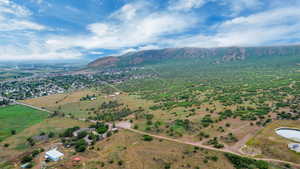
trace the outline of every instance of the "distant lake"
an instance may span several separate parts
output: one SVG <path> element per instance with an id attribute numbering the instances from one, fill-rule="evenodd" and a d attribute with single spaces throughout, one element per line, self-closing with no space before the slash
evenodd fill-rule
<path id="1" fill-rule="evenodd" d="M 294 140 L 292 141 L 300 142 L 300 131 L 299 129 L 287 128 L 277 128 L 275 132 L 279 135 L 287 139 Z"/>

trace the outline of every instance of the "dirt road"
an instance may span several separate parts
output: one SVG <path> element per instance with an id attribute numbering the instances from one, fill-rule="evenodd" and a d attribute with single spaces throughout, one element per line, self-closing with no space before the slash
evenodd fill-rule
<path id="1" fill-rule="evenodd" d="M 170 137 L 161 136 L 137 130 L 131 128 L 131 123 L 127 122 L 121 122 L 116 124 L 116 127 L 124 129 L 140 134 L 144 135 L 148 135 L 158 139 L 161 139 L 179 143 L 183 144 L 190 145 L 206 149 L 225 153 L 229 153 L 245 157 L 249 157 L 243 154 L 235 152 L 234 152 L 231 150 L 225 148 L 223 149 L 219 149 L 205 145 L 199 142 L 195 142 L 183 141 L 178 139 L 168 138 Z M 295 167 L 300 168 L 300 164 L 297 164 L 295 163 L 282 160 L 275 159 L 261 158 L 254 158 L 250 157 L 250 158 L 258 160 L 264 160 L 262 161 L 281 163 L 290 164 L 290 165 Z"/>

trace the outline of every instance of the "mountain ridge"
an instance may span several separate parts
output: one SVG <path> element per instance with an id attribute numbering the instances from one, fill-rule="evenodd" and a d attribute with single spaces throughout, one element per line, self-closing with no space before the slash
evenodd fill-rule
<path id="1" fill-rule="evenodd" d="M 249 59 L 257 59 L 273 57 L 292 56 L 300 56 L 300 45 L 289 45 L 285 46 L 279 46 L 257 47 L 229 47 L 207 48 L 184 47 L 180 48 L 170 48 L 160 49 L 146 50 L 134 52 L 127 53 L 123 55 L 117 56 L 109 56 L 100 58 L 93 61 L 88 64 L 88 68 L 97 68 L 118 67 L 123 66 L 123 67 L 143 65 L 160 63 L 166 61 L 174 59 L 201 59 L 204 61 L 214 64 L 218 64 L 226 62 L 235 61 L 241 61 Z"/>

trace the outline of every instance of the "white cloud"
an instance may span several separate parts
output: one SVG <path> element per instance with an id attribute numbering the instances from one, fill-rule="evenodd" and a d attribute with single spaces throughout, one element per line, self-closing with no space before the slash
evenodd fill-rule
<path id="1" fill-rule="evenodd" d="M 83 54 L 75 50 L 70 49 L 58 50 L 45 45 L 43 36 L 38 36 L 36 33 L 40 31 L 48 29 L 46 26 L 39 24 L 35 22 L 31 21 L 32 12 L 26 8 L 10 0 L 0 0 L 0 37 L 2 40 L 0 44 L 0 60 L 38 60 L 61 59 L 73 59 L 77 58 Z"/>
<path id="2" fill-rule="evenodd" d="M 112 18 L 116 18 L 122 20 L 130 20 L 134 18 L 136 16 L 137 10 L 139 7 L 135 4 L 127 4 L 125 5 L 119 10 L 115 12 L 111 15 Z"/>
<path id="3" fill-rule="evenodd" d="M 46 29 L 46 27 L 37 23 L 30 21 L 30 16 L 32 15 L 31 11 L 24 7 L 17 4 L 10 0 L 0 0 L 0 31 L 4 31 L 23 30 L 42 30 Z"/>
<path id="4" fill-rule="evenodd" d="M 0 0 L 0 15 L 9 14 L 11 14 L 15 16 L 16 17 L 26 17 L 31 15 L 32 14 L 29 10 L 22 6 L 18 5 L 10 0 Z"/>
<path id="5" fill-rule="evenodd" d="M 0 60 L 9 60 L 13 61 L 28 60 L 51 60 L 70 59 L 79 59 L 82 55 L 83 54 L 75 50 L 69 50 L 59 51 L 48 49 L 48 48 L 44 46 L 40 46 L 36 44 L 29 44 L 21 47 L 19 46 L 13 45 L 9 45 L 1 46 L 0 51 Z"/>
<path id="6" fill-rule="evenodd" d="M 142 46 L 138 48 L 139 52 L 141 50 L 150 50 L 154 49 L 158 49 L 162 48 L 156 45 L 144 45 L 146 46 Z"/>
<path id="7" fill-rule="evenodd" d="M 231 15 L 234 16 L 238 15 L 238 14 L 244 10 L 248 9 L 252 9 L 256 10 L 256 9 L 260 8 L 263 3 L 262 4 L 261 0 L 223 0 L 223 3 L 228 4 L 230 7 L 231 11 Z"/>
<path id="8" fill-rule="evenodd" d="M 187 46 L 200 47 L 243 46 L 251 46 L 268 45 L 272 44 L 281 43 L 287 44 L 294 40 L 300 39 L 299 31 L 300 29 L 300 24 L 296 21 L 300 20 L 300 14 L 298 11 L 299 7 L 290 7 L 275 9 L 251 15 L 247 17 L 237 17 L 231 20 L 222 23 L 212 28 L 217 32 L 212 35 L 202 35 L 202 34 L 179 38 L 176 40 L 174 39 L 168 40 L 168 44 L 175 44 L 175 46 Z"/>
<path id="9" fill-rule="evenodd" d="M 94 55 L 99 55 L 103 54 L 103 52 L 97 51 L 92 51 L 88 53 Z"/>
<path id="10" fill-rule="evenodd" d="M 290 6 L 286 5 L 274 5 L 269 7 L 268 10 L 258 10 L 262 5 L 262 0 L 170 0 L 167 7 L 163 10 L 151 3 L 144 0 L 126 4 L 103 20 L 86 25 L 86 29 L 84 31 L 89 33 L 62 35 L 61 30 L 57 29 L 53 30 L 43 25 L 34 22 L 32 11 L 9 0 L 0 0 L 0 60 L 25 60 L 32 59 L 36 60 L 51 59 L 75 59 L 83 57 L 84 53 L 99 55 L 105 54 L 102 49 L 110 49 L 121 52 L 119 54 L 136 51 L 154 49 L 159 49 L 165 47 L 182 47 L 186 46 L 199 47 L 244 46 L 250 46 L 267 45 L 280 43 L 284 44 L 293 43 L 300 40 L 300 22 L 299 5 Z M 203 16 L 193 11 L 196 8 L 205 11 L 202 7 L 208 2 L 216 5 L 221 5 L 224 9 L 221 14 L 224 18 L 233 18 L 222 22 L 209 27 L 203 20 Z M 40 0 L 30 0 L 37 3 L 44 2 Z M 39 33 L 44 30 L 48 30 L 47 34 Z M 244 14 L 251 13 L 247 16 Z M 226 14 L 230 13 L 230 17 Z"/>
<path id="11" fill-rule="evenodd" d="M 133 48 L 130 48 L 123 50 L 117 54 L 116 53 L 117 56 L 122 55 L 129 53 L 138 51 L 138 50 Z"/>
<path id="12" fill-rule="evenodd" d="M 6 19 L 0 18 L 0 31 L 7 31 L 24 30 L 42 30 L 46 29 L 46 27 L 42 25 L 29 21 L 25 20 L 9 20 L 7 21 Z"/>
<path id="13" fill-rule="evenodd" d="M 124 6 L 114 14 L 121 12 L 125 16 L 125 18 L 118 16 L 119 22 L 104 22 L 94 23 L 87 26 L 87 30 L 91 31 L 89 35 L 83 35 L 68 37 L 63 36 L 53 37 L 48 40 L 47 44 L 53 47 L 62 48 L 79 47 L 87 49 L 103 48 L 110 49 L 114 49 L 136 47 L 159 41 L 162 37 L 166 36 L 175 35 L 186 31 L 194 26 L 195 26 L 197 19 L 193 16 L 187 14 L 183 14 L 174 12 L 150 12 L 144 15 L 144 7 L 139 2 L 139 5 L 132 4 L 126 4 L 125 6 L 134 6 L 136 9 L 133 11 L 138 11 L 133 18 L 130 14 L 130 18 L 124 11 Z M 145 4 L 146 6 L 149 4 Z"/>
<path id="14" fill-rule="evenodd" d="M 194 8 L 199 8 L 203 6 L 208 0 L 172 0 L 169 3 L 170 5 L 169 9 L 172 10 L 181 10 L 186 11 L 190 10 Z"/>

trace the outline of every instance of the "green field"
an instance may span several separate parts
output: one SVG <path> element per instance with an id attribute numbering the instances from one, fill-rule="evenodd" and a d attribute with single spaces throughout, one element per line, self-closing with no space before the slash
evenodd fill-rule
<path id="1" fill-rule="evenodd" d="M 12 106 L 1 107 L 0 110 L 0 141 L 4 141 L 3 140 L 11 135 L 11 130 L 16 130 L 16 133 L 18 133 L 26 128 L 38 123 L 44 120 L 48 115 L 46 112 L 41 111 L 30 108 L 25 106 L 19 105 L 10 105 Z"/>

